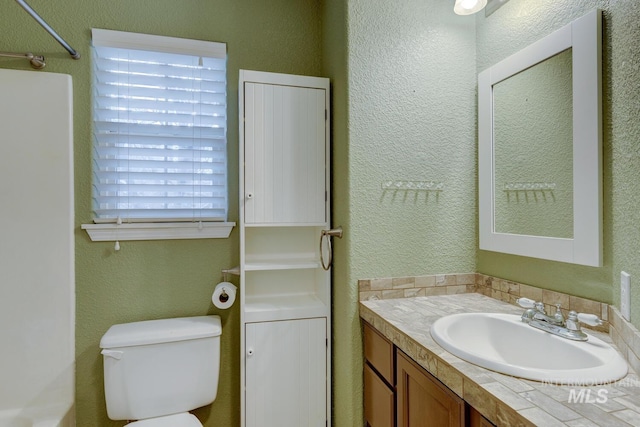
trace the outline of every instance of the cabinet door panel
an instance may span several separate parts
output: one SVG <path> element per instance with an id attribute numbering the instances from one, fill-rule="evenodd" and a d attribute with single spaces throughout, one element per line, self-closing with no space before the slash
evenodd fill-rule
<path id="1" fill-rule="evenodd" d="M 246 223 L 324 223 L 326 219 L 325 196 L 326 171 L 325 98 L 326 94 L 324 89 L 245 82 L 244 93 L 245 184 L 244 207 Z"/>
<path id="2" fill-rule="evenodd" d="M 366 425 L 370 427 L 394 427 L 394 393 L 373 370 L 368 363 L 365 363 L 364 372 L 364 412 Z"/>
<path id="3" fill-rule="evenodd" d="M 494 427 L 496 426 L 487 419 L 479 412 L 474 408 L 468 405 L 467 406 L 467 427 Z"/>
<path id="4" fill-rule="evenodd" d="M 464 401 L 443 385 L 426 371 L 398 350 L 396 359 L 397 379 L 397 413 L 398 427 L 464 427 Z"/>
<path id="5" fill-rule="evenodd" d="M 327 369 L 326 318 L 306 319 L 246 324 L 246 427 L 280 427 L 287 426 L 306 427 L 325 427 L 327 419 Z"/>

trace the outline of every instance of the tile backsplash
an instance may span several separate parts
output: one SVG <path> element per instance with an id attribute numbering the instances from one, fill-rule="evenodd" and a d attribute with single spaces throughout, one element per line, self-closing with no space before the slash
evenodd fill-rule
<path id="1" fill-rule="evenodd" d="M 609 332 L 609 305 L 604 303 L 554 291 L 547 290 L 524 284 L 478 273 L 463 273 L 457 274 L 434 275 L 359 280 L 359 300 L 386 299 L 469 293 L 479 293 L 515 305 L 517 298 L 524 297 L 543 302 L 547 312 L 553 314 L 556 309 L 555 305 L 559 303 L 565 318 L 571 310 L 584 313 L 595 314 L 603 320 L 604 324 L 594 329 L 604 332 Z"/>
<path id="2" fill-rule="evenodd" d="M 477 278 L 475 273 L 470 273 L 466 274 L 454 274 L 388 278 L 359 280 L 359 300 L 404 298 L 413 297 L 468 293 L 472 293 L 477 292 Z"/>
<path id="3" fill-rule="evenodd" d="M 516 305 L 516 298 L 524 297 L 543 302 L 548 313 L 554 313 L 556 304 L 560 304 L 564 317 L 571 310 L 584 313 L 595 314 L 603 320 L 603 325 L 598 327 L 582 326 L 604 332 L 608 332 L 616 346 L 630 365 L 636 372 L 640 372 L 640 333 L 634 325 L 622 318 L 618 309 L 605 303 L 545 289 L 478 273 L 462 273 L 460 274 L 451 274 L 368 279 L 358 280 L 360 301 L 425 296 L 479 293 L 492 298 Z"/>
<path id="4" fill-rule="evenodd" d="M 640 333 L 634 325 L 624 319 L 616 307 L 609 306 L 609 311 L 610 327 L 609 334 L 616 346 L 630 365 L 636 372 L 640 372 Z"/>

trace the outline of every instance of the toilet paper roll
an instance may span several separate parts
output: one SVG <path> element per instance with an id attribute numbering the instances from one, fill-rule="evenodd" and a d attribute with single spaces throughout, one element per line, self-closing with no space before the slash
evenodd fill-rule
<path id="1" fill-rule="evenodd" d="M 229 282 L 222 282 L 217 284 L 214 290 L 212 297 L 212 301 L 215 306 L 220 309 L 227 309 L 231 307 L 235 301 L 236 295 L 236 286 Z"/>

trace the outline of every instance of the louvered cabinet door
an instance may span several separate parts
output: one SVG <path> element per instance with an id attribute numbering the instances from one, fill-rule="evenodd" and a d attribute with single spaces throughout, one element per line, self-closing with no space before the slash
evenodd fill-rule
<path id="1" fill-rule="evenodd" d="M 244 201 L 245 223 L 250 224 L 311 224 L 324 223 L 326 219 L 326 93 L 325 89 L 249 82 L 244 82 L 244 182 L 245 188 Z"/>
<path id="2" fill-rule="evenodd" d="M 327 427 L 327 318 L 307 319 L 252 323 L 246 325 L 246 427 Z"/>

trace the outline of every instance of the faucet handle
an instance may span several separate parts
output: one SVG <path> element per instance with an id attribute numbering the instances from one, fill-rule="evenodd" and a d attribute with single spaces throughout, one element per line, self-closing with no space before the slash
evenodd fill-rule
<path id="1" fill-rule="evenodd" d="M 596 314 L 577 313 L 577 317 L 578 321 L 591 326 L 600 326 L 604 323 L 603 322 Z"/>
<path id="2" fill-rule="evenodd" d="M 545 307 L 544 309 L 544 305 L 542 302 L 538 302 L 527 298 L 521 297 L 516 300 L 516 303 L 520 305 L 521 307 L 529 309 L 533 309 L 541 313 L 546 314 Z"/>
<path id="3" fill-rule="evenodd" d="M 599 326 L 603 324 L 603 322 L 597 315 L 591 314 L 581 313 L 577 313 L 574 311 L 570 311 L 569 316 L 567 320 L 567 325 L 568 329 L 573 330 L 580 330 L 579 322 L 584 323 L 591 326 Z"/>
<path id="4" fill-rule="evenodd" d="M 518 298 L 516 301 L 517 304 L 524 308 L 534 308 L 534 306 L 536 303 L 535 301 L 527 298 L 521 297 L 522 298 Z"/>

